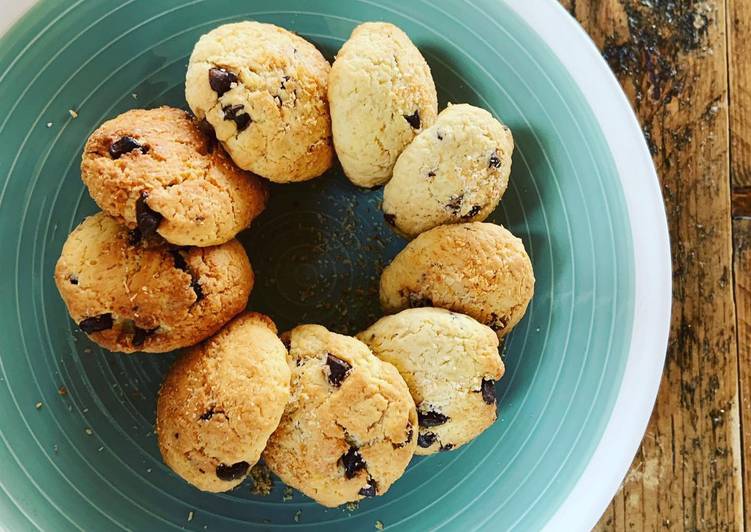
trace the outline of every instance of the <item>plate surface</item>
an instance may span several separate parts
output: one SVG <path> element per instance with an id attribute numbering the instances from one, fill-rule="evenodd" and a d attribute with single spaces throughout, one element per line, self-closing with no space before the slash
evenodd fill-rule
<path id="1" fill-rule="evenodd" d="M 545 2 L 442 2 L 289 0 L 160 2 L 109 1 L 62 4 L 41 2 L 0 39 L 0 297 L 0 463 L 0 522 L 12 530 L 207 529 L 306 527 L 330 530 L 372 529 L 377 519 L 392 529 L 536 529 L 564 522 L 573 528 L 593 525 L 621 479 L 643 432 L 656 392 L 666 340 L 670 276 L 664 215 L 654 173 L 637 126 L 622 94 L 591 44 L 558 5 Z M 503 224 L 525 241 L 537 278 L 535 297 L 525 318 L 505 342 L 506 377 L 498 384 L 499 421 L 474 442 L 455 451 L 413 461 L 407 473 L 385 496 L 361 502 L 358 509 L 324 509 L 298 493 L 284 503 L 278 481 L 270 497 L 252 495 L 249 481 L 226 495 L 203 494 L 187 485 L 162 465 L 153 431 L 156 391 L 174 356 L 122 356 L 103 352 L 70 322 L 51 275 L 67 233 L 96 208 L 81 183 L 78 166 L 84 140 L 100 122 L 130 108 L 167 104 L 185 108 L 183 82 L 188 55 L 199 36 L 219 24 L 246 19 L 277 23 L 313 41 L 330 61 L 358 22 L 383 19 L 401 26 L 423 52 L 434 74 L 441 108 L 448 102 L 467 102 L 488 109 L 512 128 L 516 143 L 510 187 L 491 221 Z M 356 333 L 379 316 L 377 290 L 379 271 L 406 244 L 389 230 L 378 211 L 381 192 L 353 188 L 338 168 L 309 183 L 273 187 L 269 209 L 242 236 L 258 278 L 248 307 L 270 314 L 282 330 L 302 322 L 317 322 L 344 333 Z M 564 50 L 553 45 L 567 35 L 573 43 Z"/>

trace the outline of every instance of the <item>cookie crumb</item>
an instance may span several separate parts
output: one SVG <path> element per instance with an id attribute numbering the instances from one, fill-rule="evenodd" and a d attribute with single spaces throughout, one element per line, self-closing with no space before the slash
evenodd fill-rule
<path id="1" fill-rule="evenodd" d="M 347 511 L 352 512 L 353 512 L 359 508 L 359 502 L 357 501 L 354 501 L 346 503 L 346 507 Z"/>
<path id="2" fill-rule="evenodd" d="M 101 445 L 97 450 L 97 452 L 102 452 L 104 449 L 103 445 L 102 447 Z"/>
<path id="3" fill-rule="evenodd" d="M 73 109 L 69 109 L 68 112 L 73 119 L 75 119 L 78 117 L 78 113 L 74 110 Z"/>
<path id="4" fill-rule="evenodd" d="M 35 404 L 35 408 L 38 410 L 42 408 L 43 404 L 42 402 L 38 402 Z"/>
<path id="5" fill-rule="evenodd" d="M 84 432 L 88 435 L 91 436 L 93 433 L 93 431 L 89 428 L 85 428 Z"/>
<path id="6" fill-rule="evenodd" d="M 288 487 L 285 487 L 282 494 L 282 498 L 283 502 L 287 502 L 293 499 L 293 492 L 292 488 Z"/>
<path id="7" fill-rule="evenodd" d="M 131 95 L 133 99 L 137 99 L 137 95 L 136 93 L 132 93 Z"/>
<path id="8" fill-rule="evenodd" d="M 152 471 L 152 469 L 151 468 L 147 468 L 146 471 L 147 473 L 151 473 Z"/>
<path id="9" fill-rule="evenodd" d="M 59 453 L 59 448 L 57 444 L 54 444 L 52 448 L 54 453 L 57 454 Z"/>
<path id="10" fill-rule="evenodd" d="M 382 521 L 378 520 L 376 520 L 374 526 L 375 529 L 380 530 L 384 530 L 384 525 Z"/>
<path id="11" fill-rule="evenodd" d="M 302 514 L 302 511 L 298 509 L 294 515 L 294 520 L 295 522 L 299 522 Z"/>
<path id="12" fill-rule="evenodd" d="M 68 392 L 66 387 L 63 385 L 58 388 L 58 394 L 61 396 L 66 396 Z"/>
<path id="13" fill-rule="evenodd" d="M 52 122 L 47 122 L 46 126 L 47 128 L 51 128 L 53 124 Z"/>
<path id="14" fill-rule="evenodd" d="M 266 465 L 262 463 L 258 463 L 252 467 L 250 473 L 253 483 L 253 487 L 250 489 L 252 494 L 257 495 L 268 496 L 271 492 L 273 488 L 273 481 L 270 471 Z"/>
<path id="15" fill-rule="evenodd" d="M 187 520 L 188 522 L 192 521 L 194 516 L 194 512 L 192 511 L 191 510 L 188 514 Z"/>

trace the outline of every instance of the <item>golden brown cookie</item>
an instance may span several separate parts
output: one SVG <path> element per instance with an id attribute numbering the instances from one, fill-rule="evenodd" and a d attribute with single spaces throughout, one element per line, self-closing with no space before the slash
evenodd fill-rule
<path id="1" fill-rule="evenodd" d="M 157 434 L 161 453 L 165 463 L 186 481 L 204 491 L 219 492 L 228 490 L 241 483 L 252 467 L 259 459 L 269 437 L 278 424 L 289 396 L 290 371 L 286 360 L 287 350 L 277 336 L 275 325 L 268 317 L 254 313 L 246 313 L 234 319 L 215 336 L 190 350 L 176 360 L 162 384 L 157 405 Z"/>
<path id="2" fill-rule="evenodd" d="M 439 226 L 421 234 L 407 245 L 383 271 L 380 281 L 380 298 L 383 308 L 390 313 L 410 307 L 435 306 L 466 314 L 491 328 L 501 337 L 508 333 L 522 318 L 533 295 L 534 275 L 531 263 L 522 242 L 501 226 L 489 223 L 474 222 L 461 224 Z"/>
<path id="3" fill-rule="evenodd" d="M 146 237 L 156 232 L 169 242 L 178 245 L 208 246 L 224 243 L 249 226 L 252 220 L 264 210 L 268 194 L 266 188 L 259 178 L 236 167 L 208 133 L 202 131 L 190 116 L 182 110 L 168 107 L 137 109 L 128 111 L 101 125 L 88 139 L 82 157 L 81 176 L 95 202 L 106 212 L 131 229 L 138 228 Z"/>
<path id="4" fill-rule="evenodd" d="M 425 455 L 457 448 L 475 438 L 493 423 L 497 416 L 495 385 L 505 371 L 498 350 L 499 340 L 493 330 L 468 316 L 433 307 L 405 309 L 394 315 L 384 317 L 356 336 L 366 343 L 377 357 L 394 365 L 405 380 L 417 406 L 419 431 L 416 454 Z"/>
<path id="5" fill-rule="evenodd" d="M 291 371 L 291 397 L 279 426 L 269 440 L 264 458 L 268 467 L 286 483 L 326 506 L 333 507 L 344 503 L 382 494 L 402 475 L 415 450 L 417 417 L 414 403 L 405 382 L 393 366 L 375 357 L 363 343 L 353 338 L 333 333 L 318 325 L 303 325 L 295 328 L 287 336 L 290 345 L 288 360 Z"/>
<path id="6" fill-rule="evenodd" d="M 432 125 L 437 115 L 437 95 L 429 67 L 420 53 L 404 32 L 392 24 L 380 22 L 369 22 L 357 26 L 338 53 L 330 73 L 328 94 L 331 111 L 333 137 L 337 155 L 348 178 L 358 186 L 371 187 L 383 184 L 391 178 L 394 163 L 401 152 L 419 132 Z"/>
<path id="7" fill-rule="evenodd" d="M 110 351 L 125 352 L 165 352 L 197 343 L 213 334 L 235 315 L 245 308 L 254 280 L 252 269 L 242 245 L 235 239 L 219 246 L 185 248 L 166 245 L 159 239 L 151 241 L 140 238 L 137 231 L 129 231 L 103 212 L 85 219 L 69 236 L 64 245 L 55 270 L 55 282 L 72 318 L 93 341 Z"/>
<path id="8" fill-rule="evenodd" d="M 197 117 L 206 119 L 214 128 L 217 136 L 238 166 L 279 183 L 303 181 L 319 176 L 331 166 L 333 158 L 330 120 L 327 99 L 327 88 L 330 65 L 316 48 L 304 39 L 278 26 L 251 21 L 222 25 L 202 36 L 193 49 L 186 77 L 186 100 Z"/>

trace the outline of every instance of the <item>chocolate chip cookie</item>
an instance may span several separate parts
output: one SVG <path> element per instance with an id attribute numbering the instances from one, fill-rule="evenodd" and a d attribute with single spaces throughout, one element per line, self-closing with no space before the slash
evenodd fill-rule
<path id="1" fill-rule="evenodd" d="M 138 230 L 129 230 L 104 213 L 99 213 L 86 219 L 68 236 L 55 269 L 55 282 L 72 318 L 93 341 L 111 351 L 128 353 L 139 351 L 158 353 L 192 345 L 210 336 L 245 307 L 254 281 L 251 265 L 241 244 L 236 239 L 218 246 L 189 248 L 167 245 L 160 239 L 144 237 Z"/>
<path id="2" fill-rule="evenodd" d="M 474 222 L 439 226 L 421 234 L 407 245 L 383 271 L 380 281 L 380 298 L 382 306 L 387 312 L 395 312 L 410 307 L 435 306 L 466 314 L 494 330 L 500 337 L 505 335 L 521 320 L 533 295 L 534 275 L 531 263 L 522 242 L 501 226 L 489 223 Z"/>
<path id="3" fill-rule="evenodd" d="M 263 456 L 268 467 L 286 483 L 326 506 L 333 507 L 348 502 L 383 494 L 403 473 L 415 450 L 417 434 L 417 414 L 406 384 L 394 366 L 375 357 L 365 344 L 353 338 L 333 333 L 318 325 L 301 325 L 286 335 L 290 345 L 288 360 L 291 371 L 291 397 L 279 426 L 270 439 Z"/>
<path id="4" fill-rule="evenodd" d="M 483 221 L 496 208 L 508 185 L 513 147 L 513 140 L 510 130 L 485 110 L 465 104 L 450 106 L 439 114 L 434 125 L 424 130 L 404 150 L 396 161 L 392 178 L 384 187 L 383 206 L 384 217 L 401 233 L 411 238 L 422 232 L 439 225 L 472 221 Z"/>
<path id="5" fill-rule="evenodd" d="M 383 184 L 391 178 L 393 166 L 398 156 L 417 134 L 434 123 L 437 112 L 437 96 L 429 66 L 406 34 L 394 25 L 381 22 L 369 22 L 358 26 L 338 53 L 331 70 L 328 92 L 331 111 L 333 136 L 337 155 L 348 178 L 358 186 L 371 187 Z"/>
<path id="6" fill-rule="evenodd" d="M 202 36 L 194 48 L 189 62 L 186 80 L 186 100 L 197 117 L 206 119 L 213 127 L 217 136 L 238 166 L 278 183 L 304 181 L 320 175 L 331 166 L 333 157 L 327 88 L 330 65 L 314 46 L 301 37 L 275 25 L 247 21 L 220 26 Z"/>
<path id="7" fill-rule="evenodd" d="M 289 396 L 290 371 L 286 359 L 287 350 L 277 336 L 275 326 L 269 317 L 253 313 L 247 313 L 236 318 L 215 336 L 188 351 L 173 364 L 162 385 L 157 404 L 157 431 L 159 446 L 165 463 L 184 479 L 201 490 L 215 492 L 226 491 L 240 484 L 260 457 L 268 438 L 278 424 Z"/>
<path id="8" fill-rule="evenodd" d="M 504 367 L 498 352 L 499 341 L 494 331 L 468 316 L 438 308 L 426 307 L 405 310 L 397 314 L 382 318 L 356 337 L 366 343 L 377 357 L 394 365 L 405 380 L 417 406 L 419 429 L 416 454 L 425 455 L 457 448 L 475 438 L 497 419 L 495 384 L 503 375 Z"/>
<path id="9" fill-rule="evenodd" d="M 138 228 L 145 237 L 156 233 L 172 244 L 206 246 L 224 243 L 249 226 L 252 220 L 264 209 L 267 198 L 267 189 L 258 177 L 237 168 L 209 134 L 203 131 L 186 112 L 175 108 L 161 107 L 147 110 L 135 108 L 104 123 L 89 137 L 84 149 L 81 166 L 81 176 L 92 197 L 101 209 L 132 229 Z"/>

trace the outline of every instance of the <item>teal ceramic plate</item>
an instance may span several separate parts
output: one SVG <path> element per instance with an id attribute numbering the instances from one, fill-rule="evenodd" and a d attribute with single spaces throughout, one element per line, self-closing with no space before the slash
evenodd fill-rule
<path id="1" fill-rule="evenodd" d="M 538 0 L 396 1 L 259 0 L 253 1 L 106 1 L 40 2 L 9 29 L 0 42 L 0 428 L 0 522 L 10 530 L 218 530 L 300 528 L 326 530 L 371 530 L 379 520 L 390 530 L 467 529 L 572 530 L 590 527 L 602 512 L 627 469 L 643 433 L 656 393 L 666 345 L 670 295 L 670 266 L 665 219 L 657 180 L 637 123 L 617 83 L 585 34 L 556 3 Z M 184 483 L 161 463 L 154 433 L 155 394 L 173 356 L 122 356 L 102 352 L 69 321 L 52 279 L 53 267 L 68 232 L 96 208 L 81 184 L 78 167 L 83 141 L 100 122 L 130 108 L 166 104 L 184 107 L 183 82 L 188 55 L 199 36 L 219 24 L 246 19 L 276 23 L 307 37 L 331 59 L 358 22 L 384 19 L 403 27 L 422 51 L 432 68 L 441 102 L 467 102 L 487 108 L 511 127 L 516 143 L 510 187 L 493 218 L 521 237 L 530 253 L 537 278 L 536 295 L 523 322 L 510 335 L 503 350 L 508 372 L 499 384 L 500 420 L 473 443 L 454 451 L 414 461 L 405 475 L 384 497 L 363 501 L 357 509 L 324 509 L 298 493 L 285 502 L 279 482 L 268 497 L 252 495 L 249 482 L 226 494 L 203 494 Z M 379 213 L 380 192 L 355 189 L 337 170 L 306 184 L 273 187 L 269 209 L 242 237 L 258 275 L 249 307 L 271 314 L 283 329 L 301 321 L 317 322 L 352 334 L 378 317 L 377 282 L 380 270 L 406 243 L 391 233 Z"/>

